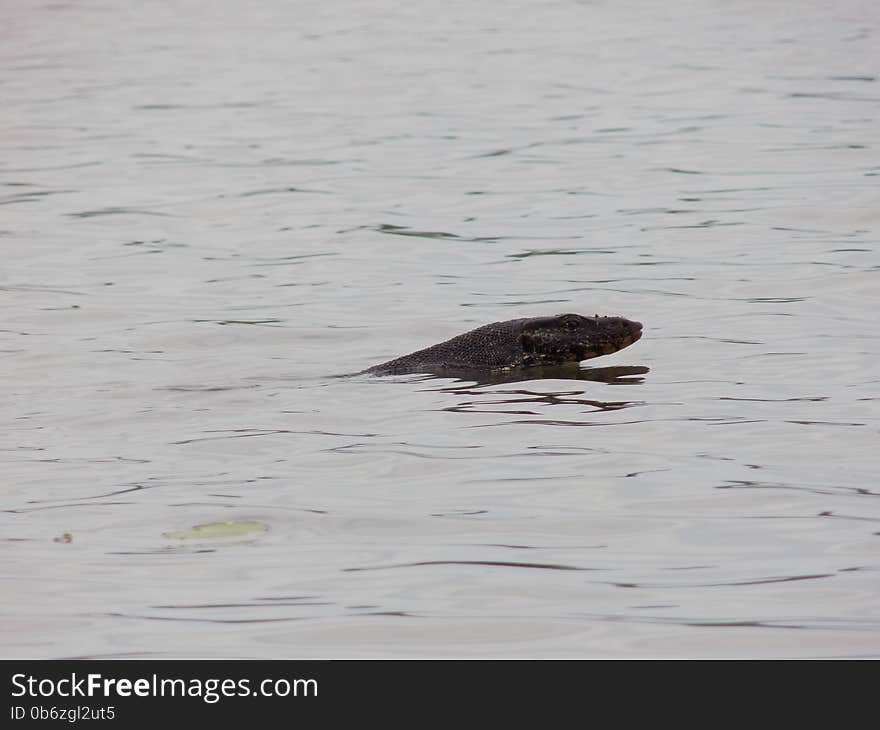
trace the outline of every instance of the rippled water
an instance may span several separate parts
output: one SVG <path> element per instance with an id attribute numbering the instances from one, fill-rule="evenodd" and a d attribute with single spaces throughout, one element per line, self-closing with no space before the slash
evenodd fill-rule
<path id="1" fill-rule="evenodd" d="M 38 4 L 6 2 L 0 57 L 0 336 L 3 388 L 0 641 L 6 657 L 754 656 L 877 656 L 880 652 L 878 383 L 880 251 L 880 15 L 874 2 L 523 2 L 203 2 L 172 0 L 139 6 L 102 0 Z M 623 315 L 645 323 L 644 339 L 624 351 L 586 363 L 578 378 L 455 380 L 416 376 L 335 378 L 492 321 L 568 311 Z M 195 525 L 229 522 L 243 533 L 226 537 L 191 532 Z"/>

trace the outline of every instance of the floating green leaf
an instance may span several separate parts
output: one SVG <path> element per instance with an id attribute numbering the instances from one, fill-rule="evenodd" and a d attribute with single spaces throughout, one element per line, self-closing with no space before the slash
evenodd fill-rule
<path id="1" fill-rule="evenodd" d="M 209 523 L 195 526 L 188 530 L 163 532 L 164 537 L 172 539 L 195 539 L 235 537 L 268 531 L 268 525 L 257 521 L 239 520 L 241 521 L 232 521 Z"/>

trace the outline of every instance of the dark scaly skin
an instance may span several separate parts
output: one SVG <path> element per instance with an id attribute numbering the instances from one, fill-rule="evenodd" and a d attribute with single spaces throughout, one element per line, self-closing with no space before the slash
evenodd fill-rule
<path id="1" fill-rule="evenodd" d="M 586 317 L 576 314 L 561 314 L 556 316 L 518 319 L 488 324 L 470 331 L 428 348 L 374 366 L 363 372 L 382 375 L 391 374 L 477 371 L 495 372 L 538 366 L 551 366 L 577 362 L 615 352 L 637 341 L 642 335 L 642 324 L 619 317 Z"/>

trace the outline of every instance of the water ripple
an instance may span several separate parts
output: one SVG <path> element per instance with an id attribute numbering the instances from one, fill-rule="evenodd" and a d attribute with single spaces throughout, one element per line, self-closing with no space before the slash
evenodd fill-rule
<path id="1" fill-rule="evenodd" d="M 550 570 L 573 571 L 597 571 L 603 569 L 595 568 L 590 568 L 559 564 L 532 563 L 505 561 L 424 561 L 380 566 L 349 568 L 342 568 L 346 572 L 352 572 L 371 571 L 413 567 L 434 566 L 447 566 L 451 565 L 466 566 L 506 567 Z"/>

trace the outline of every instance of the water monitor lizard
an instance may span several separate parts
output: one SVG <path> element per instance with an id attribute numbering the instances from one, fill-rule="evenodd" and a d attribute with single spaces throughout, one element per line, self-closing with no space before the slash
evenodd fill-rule
<path id="1" fill-rule="evenodd" d="M 371 367 L 364 372 L 378 375 L 395 374 L 474 371 L 493 372 L 538 366 L 551 366 L 577 362 L 615 352 L 637 341 L 642 336 L 642 323 L 619 317 L 598 316 L 590 317 L 568 313 L 554 316 L 518 319 L 488 324 L 457 336 L 433 346 Z"/>

